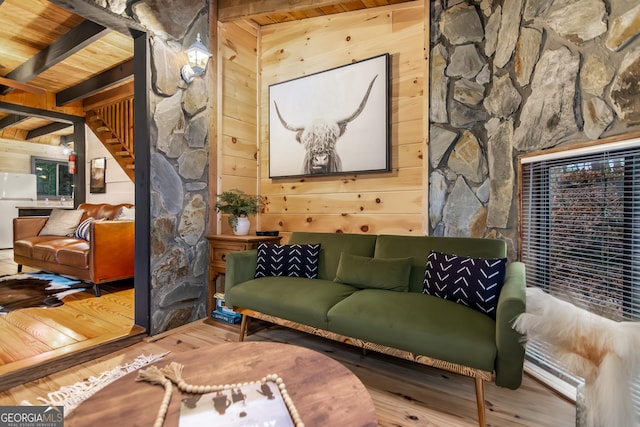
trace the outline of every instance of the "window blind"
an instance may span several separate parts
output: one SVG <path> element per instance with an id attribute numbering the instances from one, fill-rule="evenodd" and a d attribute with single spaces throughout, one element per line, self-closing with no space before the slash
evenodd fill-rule
<path id="1" fill-rule="evenodd" d="M 616 321 L 640 321 L 640 140 L 631 140 L 624 143 L 606 144 L 549 155 L 521 159 L 520 218 L 521 259 L 527 266 L 527 286 L 535 286 L 594 313 Z M 530 341 L 527 345 L 527 359 L 574 386 L 582 380 L 565 371 L 544 342 Z M 633 394 L 636 410 L 640 412 L 640 379 L 636 378 L 633 385 Z"/>

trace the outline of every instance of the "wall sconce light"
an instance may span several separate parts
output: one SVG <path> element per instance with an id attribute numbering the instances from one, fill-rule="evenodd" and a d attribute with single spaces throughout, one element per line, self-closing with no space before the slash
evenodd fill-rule
<path id="1" fill-rule="evenodd" d="M 65 156 L 70 154 L 74 151 L 72 147 L 73 143 L 67 139 L 69 137 L 67 137 L 62 136 L 60 142 L 60 147 L 62 148 L 62 152 Z"/>
<path id="2" fill-rule="evenodd" d="M 193 43 L 185 52 L 189 62 L 181 68 L 181 76 L 185 82 L 190 83 L 196 76 L 200 76 L 206 69 L 209 59 L 212 55 L 208 50 L 201 42 L 200 33 L 198 33 L 196 42 Z"/>

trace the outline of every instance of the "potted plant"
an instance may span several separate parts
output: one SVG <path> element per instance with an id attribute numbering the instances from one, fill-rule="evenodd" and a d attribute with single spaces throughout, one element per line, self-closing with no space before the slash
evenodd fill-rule
<path id="1" fill-rule="evenodd" d="M 229 224 L 236 235 L 247 235 L 250 227 L 248 216 L 257 213 L 263 203 L 262 197 L 258 195 L 247 195 L 244 191 L 237 189 L 225 191 L 218 195 L 218 199 L 216 206 L 218 211 L 229 215 L 228 220 Z"/>

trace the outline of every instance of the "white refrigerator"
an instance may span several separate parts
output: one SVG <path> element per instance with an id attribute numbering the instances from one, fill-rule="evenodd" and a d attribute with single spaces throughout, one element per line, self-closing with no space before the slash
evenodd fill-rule
<path id="1" fill-rule="evenodd" d="M 13 218 L 18 217 L 18 205 L 31 204 L 37 200 L 37 192 L 36 175 L 31 174 L 0 172 L 0 249 L 13 248 Z"/>

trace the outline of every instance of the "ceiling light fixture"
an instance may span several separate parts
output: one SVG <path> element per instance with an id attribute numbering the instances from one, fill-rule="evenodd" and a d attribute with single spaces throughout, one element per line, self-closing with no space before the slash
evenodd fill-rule
<path id="1" fill-rule="evenodd" d="M 209 59 L 212 55 L 206 47 L 201 42 L 200 33 L 198 33 L 196 42 L 193 43 L 185 52 L 188 59 L 188 64 L 185 64 L 181 69 L 181 76 L 185 82 L 190 83 L 195 77 L 203 74 L 206 69 Z"/>

